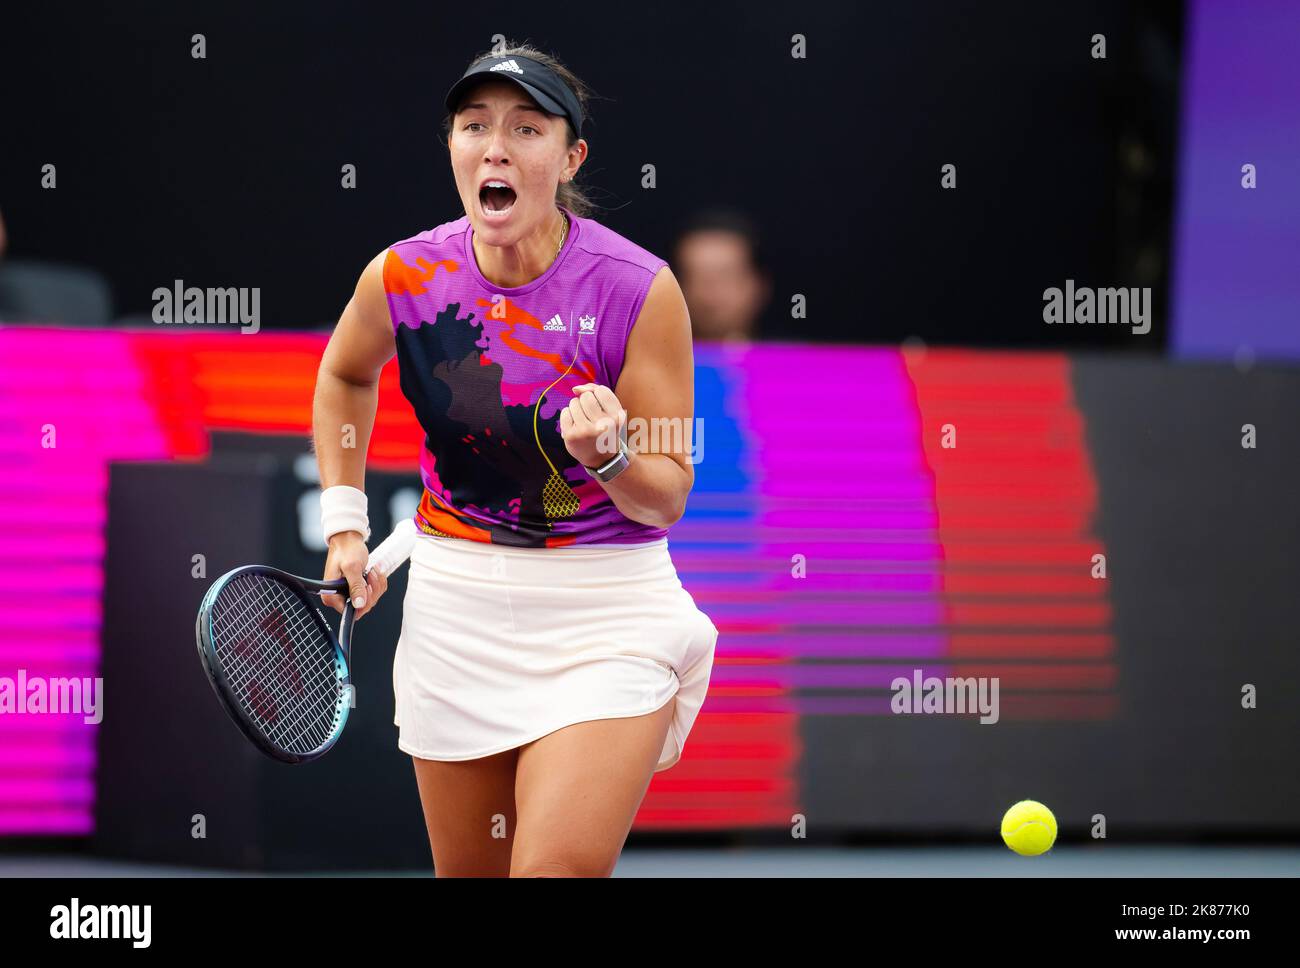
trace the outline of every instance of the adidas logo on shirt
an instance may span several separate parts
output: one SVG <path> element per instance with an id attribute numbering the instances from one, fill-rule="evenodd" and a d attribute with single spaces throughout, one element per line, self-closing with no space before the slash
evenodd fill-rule
<path id="1" fill-rule="evenodd" d="M 524 72 L 513 59 L 493 66 L 490 71 L 508 71 L 522 75 Z"/>
<path id="2" fill-rule="evenodd" d="M 558 313 L 544 324 L 544 331 L 557 332 L 566 332 L 566 327 L 564 321 Z"/>

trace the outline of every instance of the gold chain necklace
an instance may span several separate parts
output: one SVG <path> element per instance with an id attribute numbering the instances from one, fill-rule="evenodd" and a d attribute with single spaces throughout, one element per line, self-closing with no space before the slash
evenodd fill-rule
<path id="1" fill-rule="evenodd" d="M 567 233 L 569 225 L 567 214 L 561 210 L 563 221 L 562 232 L 559 243 L 557 247 L 555 255 L 552 259 L 557 258 L 563 246 L 564 242 L 567 237 Z"/>

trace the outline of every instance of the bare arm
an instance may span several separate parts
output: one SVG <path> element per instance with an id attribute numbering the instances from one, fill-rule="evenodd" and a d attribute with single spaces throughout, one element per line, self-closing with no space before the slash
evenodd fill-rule
<path id="1" fill-rule="evenodd" d="M 609 483 L 601 484 L 619 509 L 627 518 L 658 528 L 668 528 L 682 517 L 694 479 L 693 465 L 688 460 L 693 419 L 693 358 L 690 320 L 684 296 L 671 270 L 664 266 L 655 277 L 629 339 L 623 368 L 614 391 L 588 383 L 573 389 L 580 396 L 568 405 L 572 417 L 561 420 L 570 454 L 590 468 L 604 462 L 618 452 L 598 453 L 590 432 L 620 409 L 627 411 L 629 449 L 635 452 L 627 469 Z"/>
<path id="2" fill-rule="evenodd" d="M 319 368 L 313 404 L 313 440 L 318 461 L 322 489 L 342 483 L 364 490 L 365 461 L 377 407 L 380 371 L 396 351 L 381 274 L 386 253 L 381 253 L 367 265 L 328 343 Z"/>
<path id="3" fill-rule="evenodd" d="M 380 371 L 396 351 L 383 283 L 384 251 L 367 265 L 326 347 L 318 373 L 313 403 L 313 438 L 322 489 L 341 484 L 364 490 L 365 462 L 377 408 Z M 362 578 L 368 554 L 361 533 L 349 530 L 331 537 L 324 579 L 328 580 L 344 575 L 349 581 L 351 598 L 362 601 L 357 607 L 358 619 L 371 609 L 386 588 L 386 577 L 373 571 L 368 581 Z M 325 601 L 341 612 L 344 604 L 338 596 L 326 596 Z"/>

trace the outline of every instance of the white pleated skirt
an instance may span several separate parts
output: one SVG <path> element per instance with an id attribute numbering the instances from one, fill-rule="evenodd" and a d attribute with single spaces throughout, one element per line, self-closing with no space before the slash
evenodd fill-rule
<path id="1" fill-rule="evenodd" d="M 676 695 L 676 707 L 655 772 L 676 764 L 707 692 L 718 631 L 680 583 L 665 539 L 642 545 L 551 548 L 516 548 L 461 539 L 420 535 L 413 552 L 393 673 L 399 749 L 417 758 L 444 761 L 471 760 L 518 747 L 566 726 L 591 720 L 640 716 L 654 712 Z"/>

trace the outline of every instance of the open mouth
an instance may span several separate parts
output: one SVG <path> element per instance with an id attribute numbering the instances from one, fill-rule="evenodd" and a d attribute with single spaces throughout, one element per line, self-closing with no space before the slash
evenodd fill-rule
<path id="1" fill-rule="evenodd" d="M 479 195 L 481 211 L 489 217 L 498 218 L 506 216 L 512 209 L 517 197 L 515 191 L 503 183 L 497 182 L 487 182 L 480 191 Z"/>

